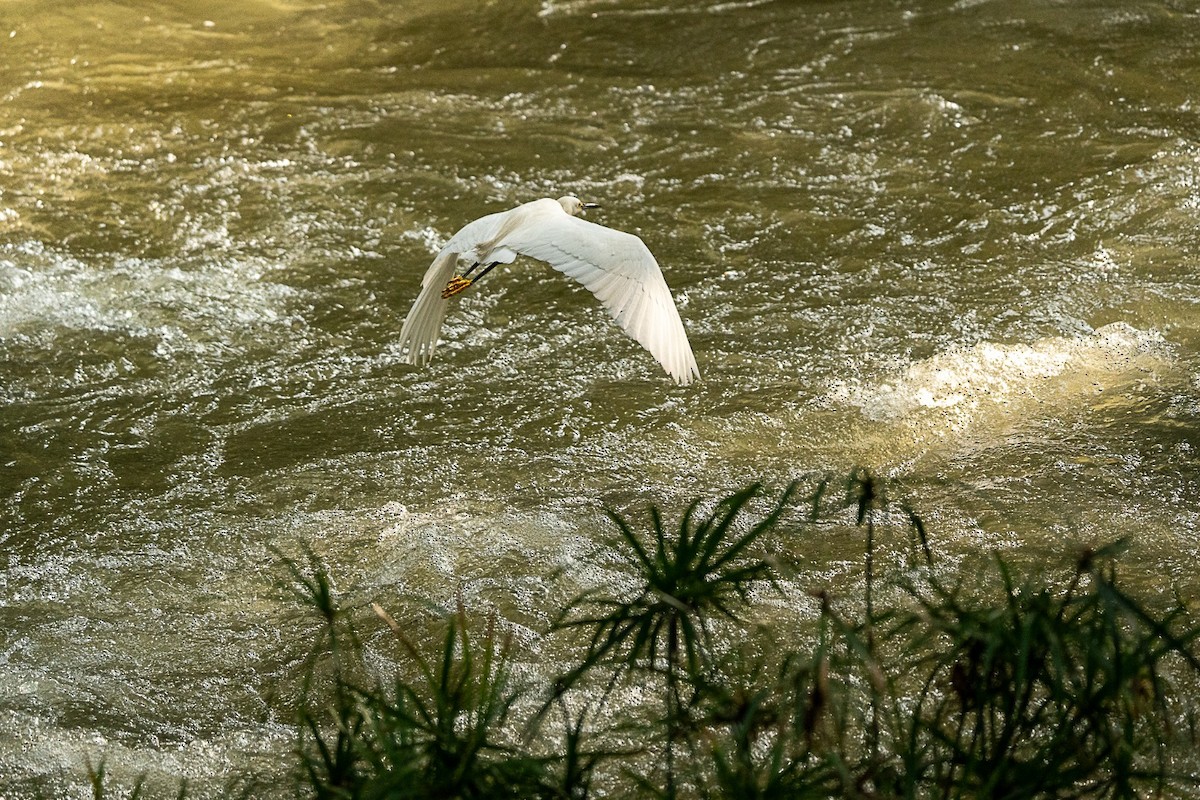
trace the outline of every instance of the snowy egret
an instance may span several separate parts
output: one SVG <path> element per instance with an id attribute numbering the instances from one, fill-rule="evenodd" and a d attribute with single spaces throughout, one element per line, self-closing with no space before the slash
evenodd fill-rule
<path id="1" fill-rule="evenodd" d="M 499 263 L 512 263 L 519 254 L 539 259 L 588 288 L 604 306 L 620 327 L 655 357 L 669 375 L 681 385 L 699 377 L 697 365 L 674 301 L 657 262 L 640 237 L 579 219 L 584 210 L 598 206 L 568 195 L 557 200 L 542 198 L 503 212 L 491 214 L 464 225 L 444 246 L 424 275 L 421 290 L 399 334 L 401 347 L 407 350 L 407 363 L 424 365 L 432 356 L 450 299 L 474 284 Z M 457 271 L 460 259 L 470 266 L 463 272 Z"/>

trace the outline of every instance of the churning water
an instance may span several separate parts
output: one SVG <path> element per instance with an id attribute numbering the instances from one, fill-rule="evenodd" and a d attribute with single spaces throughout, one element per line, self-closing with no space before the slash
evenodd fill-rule
<path id="1" fill-rule="evenodd" d="M 1036 563 L 1085 543 L 1131 536 L 1130 568 L 1148 589 L 1197 599 L 1200 384 L 1200 12 L 1184 0 L 830 2 L 633 0 L 358 2 L 51 3 L 9 0 L 0 25 L 0 797 L 85 795 L 85 763 L 103 758 L 121 785 L 143 772 L 165 787 L 185 776 L 199 795 L 243 774 L 283 774 L 293 740 L 284 701 L 307 647 L 274 552 L 316 551 L 352 602 L 404 597 L 498 614 L 534 648 L 547 619 L 577 590 L 624 579 L 598 548 L 611 529 L 600 510 L 720 496 L 756 479 L 779 491 L 792 477 L 865 465 L 905 487 L 945 559 L 997 548 Z M 464 221 L 532 199 L 572 192 L 604 205 L 591 219 L 640 234 L 664 265 L 704 379 L 676 388 L 583 290 L 538 263 L 499 268 L 456 306 L 429 368 L 405 366 L 394 342 L 432 253 Z M 840 563 L 815 568 L 813 581 L 849 579 Z"/>

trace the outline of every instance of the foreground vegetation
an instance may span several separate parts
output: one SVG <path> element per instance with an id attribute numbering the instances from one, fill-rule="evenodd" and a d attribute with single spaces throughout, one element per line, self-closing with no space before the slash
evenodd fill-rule
<path id="1" fill-rule="evenodd" d="M 422 647 L 387 610 L 342 608 L 320 564 L 290 565 L 299 592 L 321 620 L 322 637 L 307 668 L 301 716 L 302 793 L 322 798 L 581 798 L 607 796 L 656 798 L 957 797 L 1011 798 L 1188 796 L 1198 791 L 1197 720 L 1200 628 L 1181 606 L 1153 612 L 1123 590 L 1116 574 L 1121 542 L 1084 552 L 1058 576 L 1020 577 L 998 556 L 988 571 L 949 583 L 935 567 L 922 521 L 902 504 L 890 502 L 873 476 L 855 472 L 842 487 L 822 482 L 803 500 L 794 485 L 772 502 L 756 485 L 721 500 L 706 511 L 694 503 L 676 524 L 652 507 L 643 521 L 610 513 L 616 531 L 611 546 L 638 581 L 632 592 L 599 588 L 568 603 L 547 633 L 547 641 L 574 657 L 551 677 L 518 677 L 527 659 L 495 620 L 479 620 L 462 608 L 442 621 L 441 647 Z M 791 633 L 751 621 L 766 602 L 800 604 L 789 554 L 806 528 L 838 515 L 863 536 L 863 571 L 853 597 L 814 591 L 811 629 Z M 911 562 L 883 585 L 875 564 L 883 539 L 907 552 Z M 361 644 L 365 625 L 388 626 L 389 653 Z"/>

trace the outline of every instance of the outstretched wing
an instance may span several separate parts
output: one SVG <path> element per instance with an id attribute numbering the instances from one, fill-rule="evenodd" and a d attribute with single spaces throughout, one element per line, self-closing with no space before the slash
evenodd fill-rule
<path id="1" fill-rule="evenodd" d="M 455 273 L 460 253 L 476 261 L 511 263 L 518 253 L 547 262 L 591 291 L 623 330 L 651 353 L 674 380 L 684 385 L 699 377 L 698 367 L 674 302 L 657 262 L 639 237 L 567 215 L 555 200 L 538 200 L 505 212 L 489 215 L 469 223 L 454 235 L 428 268 L 422 281 L 422 289 L 402 327 L 399 342 L 409 364 L 426 364 L 433 354 L 449 302 L 440 293 Z"/>
<path id="2" fill-rule="evenodd" d="M 592 292 L 623 330 L 650 352 L 676 382 L 686 385 L 699 376 L 699 370 L 675 304 L 657 261 L 641 239 L 634 235 L 602 226 L 563 213 L 539 215 L 535 225 L 522 225 L 504 238 L 504 245 L 519 253 L 547 262 L 557 270 L 576 280 Z"/>
<path id="3" fill-rule="evenodd" d="M 423 365 L 432 357 L 447 310 L 448 302 L 440 296 L 442 290 L 455 273 L 459 254 L 444 249 L 435 259 L 424 275 L 421 290 L 401 328 L 399 343 L 408 364 Z"/>
<path id="4" fill-rule="evenodd" d="M 443 248 L 427 270 L 422 280 L 422 288 L 401 329 L 399 343 L 407 362 L 416 365 L 424 365 L 432 357 L 450 301 L 441 297 L 441 292 L 456 273 L 459 255 L 471 253 L 481 243 L 496 238 L 512 211 L 488 215 L 473 221 L 459 230 Z M 491 260 L 511 263 L 517 254 L 501 247 L 490 254 Z"/>

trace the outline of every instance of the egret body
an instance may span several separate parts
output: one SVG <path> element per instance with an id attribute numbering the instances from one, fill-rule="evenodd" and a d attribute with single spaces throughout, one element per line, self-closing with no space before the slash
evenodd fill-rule
<path id="1" fill-rule="evenodd" d="M 573 195 L 557 199 L 538 199 L 504 212 L 487 215 L 464 226 L 444 246 L 424 275 L 421 291 L 403 325 L 399 340 L 410 364 L 425 364 L 431 358 L 451 299 L 469 287 L 499 263 L 512 263 L 520 254 L 546 262 L 591 291 L 626 333 L 648 350 L 676 382 L 687 385 L 700 374 L 679 314 L 656 259 L 638 236 L 585 221 L 578 216 L 596 205 L 583 203 Z M 460 274 L 460 261 L 470 266 Z"/>

